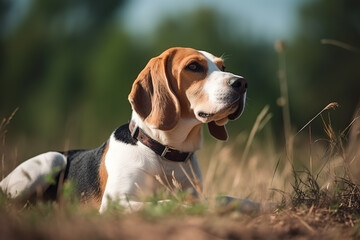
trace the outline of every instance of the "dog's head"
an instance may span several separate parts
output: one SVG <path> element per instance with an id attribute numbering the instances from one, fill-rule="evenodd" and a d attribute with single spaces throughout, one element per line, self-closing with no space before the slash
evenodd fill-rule
<path id="1" fill-rule="evenodd" d="M 247 84 L 246 80 L 242 77 L 225 71 L 225 67 L 222 59 L 214 56 L 208 52 L 200 51 L 189 48 L 172 48 L 167 50 L 157 57 L 151 59 L 144 69 L 140 73 L 133 84 L 132 89 L 129 95 L 129 100 L 133 109 L 143 120 L 150 127 L 162 130 L 169 130 L 175 127 L 180 118 L 196 119 L 200 123 L 207 123 L 211 134 L 216 138 L 222 140 L 227 140 L 227 133 L 224 125 L 230 120 L 234 120 L 238 118 L 243 111 L 245 103 Z"/>

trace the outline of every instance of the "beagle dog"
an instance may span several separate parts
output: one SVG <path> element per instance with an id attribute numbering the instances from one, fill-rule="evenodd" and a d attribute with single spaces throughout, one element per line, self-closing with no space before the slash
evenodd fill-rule
<path id="1" fill-rule="evenodd" d="M 95 202 L 102 213 L 113 200 L 129 209 L 137 209 L 143 205 L 138 192 L 153 193 L 163 186 L 155 176 L 161 176 L 165 183 L 174 184 L 168 179 L 175 178 L 182 189 L 193 189 L 196 194 L 195 181 L 201 182 L 201 174 L 195 153 L 202 145 L 202 125 L 207 123 L 210 134 L 217 139 L 226 141 L 228 137 L 225 127 L 228 120 L 235 120 L 242 114 L 245 103 L 247 84 L 246 80 L 242 77 L 226 71 L 223 60 L 205 51 L 199 51 L 189 48 L 176 47 L 168 49 L 158 56 L 151 59 L 135 80 L 128 98 L 133 111 L 130 123 L 122 125 L 113 132 L 108 140 L 99 147 L 91 150 L 71 150 L 64 152 L 53 151 L 41 154 L 23 162 L 0 182 L 0 189 L 9 197 L 15 199 L 28 199 L 34 195 L 56 199 L 60 186 L 64 180 L 70 180 L 74 183 L 77 195 L 82 202 Z M 56 180 L 56 184 L 50 184 L 49 176 Z"/>

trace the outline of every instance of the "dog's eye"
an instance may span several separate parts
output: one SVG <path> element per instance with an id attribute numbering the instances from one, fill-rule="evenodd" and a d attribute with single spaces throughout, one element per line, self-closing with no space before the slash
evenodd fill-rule
<path id="1" fill-rule="evenodd" d="M 226 66 L 222 65 L 221 71 L 225 72 L 226 70 Z"/>
<path id="2" fill-rule="evenodd" d="M 191 71 L 194 72 L 203 72 L 204 70 L 203 66 L 202 66 L 197 62 L 192 62 L 186 66 L 186 69 Z"/>

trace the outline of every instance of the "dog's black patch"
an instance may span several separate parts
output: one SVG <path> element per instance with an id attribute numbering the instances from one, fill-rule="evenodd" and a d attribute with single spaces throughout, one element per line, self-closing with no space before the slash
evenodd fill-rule
<path id="1" fill-rule="evenodd" d="M 106 142 L 99 147 L 94 149 L 86 150 L 71 150 L 63 152 L 58 152 L 66 156 L 67 160 L 67 165 L 65 169 L 59 173 L 55 180 L 57 182 L 54 184 L 49 186 L 40 196 L 36 193 L 30 197 L 31 202 L 34 202 L 38 200 L 58 200 L 59 198 L 58 194 L 61 194 L 62 189 L 59 189 L 59 186 L 62 186 L 64 182 L 69 180 L 74 184 L 76 196 L 81 201 L 85 201 L 91 198 L 96 197 L 101 197 L 100 186 L 99 173 L 99 169 L 102 157 L 106 147 L 108 143 Z"/>
<path id="2" fill-rule="evenodd" d="M 94 196 L 100 197 L 99 169 L 102 157 L 107 144 L 109 144 L 106 142 L 99 147 L 94 149 L 88 150 L 71 150 L 63 153 L 67 158 L 67 165 L 64 176 L 64 179 L 68 179 L 72 181 L 75 185 L 76 192 L 81 201 L 85 201 Z"/>
<path id="3" fill-rule="evenodd" d="M 116 140 L 123 142 L 127 144 L 136 145 L 137 141 L 137 140 L 132 137 L 129 128 L 129 123 L 128 123 L 121 126 L 115 130 L 114 135 Z"/>

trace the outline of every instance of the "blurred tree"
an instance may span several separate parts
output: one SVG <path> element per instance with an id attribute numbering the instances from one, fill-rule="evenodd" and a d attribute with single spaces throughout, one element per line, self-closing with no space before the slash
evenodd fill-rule
<path id="1" fill-rule="evenodd" d="M 19 105 L 20 109 L 14 121 L 12 133 L 25 132 L 34 138 L 41 137 L 49 139 L 56 137 L 66 139 L 64 129 L 72 127 L 73 123 L 68 121 L 74 119 L 70 117 L 73 112 L 77 117 L 85 113 L 82 106 L 84 97 L 89 97 L 85 92 L 93 85 L 89 67 L 93 64 L 92 59 L 100 44 L 107 44 L 103 34 L 110 38 L 117 34 L 118 41 L 122 31 L 116 23 L 116 17 L 120 8 L 124 6 L 125 0 L 111 0 L 103 2 L 92 0 L 58 0 L 54 1 L 40 0 L 33 0 L 21 22 L 8 34 L 2 38 L 0 49 L 3 49 L 0 76 L 1 81 L 0 94 L 0 115 L 5 116 Z M 96 108 L 86 119 L 95 125 L 96 119 L 91 117 L 95 114 Z M 0 20 L 5 18 L 5 12 L 0 10 Z M 120 42 L 112 44 L 131 44 L 128 40 L 124 42 Z M 2 6 L 9 2 L 11 10 L 11 1 L 1 1 Z M 107 33 L 111 27 L 112 35 Z M 115 53 L 121 55 L 121 52 Z"/>
<path id="2" fill-rule="evenodd" d="M 232 21 L 241 21 L 240 17 L 234 20 L 220 14 L 216 9 L 202 8 L 163 20 L 156 30 L 146 38 L 135 37 L 126 32 L 119 21 L 118 15 L 126 0 L 111 0 L 103 2 L 94 0 L 32 0 L 25 15 L 13 30 L 4 35 L 3 30 L 7 9 L 12 7 L 12 1 L 0 0 L 0 116 L 8 116 L 17 107 L 21 107 L 10 126 L 10 143 L 22 148 L 22 142 L 27 144 L 31 139 L 31 145 L 24 151 L 28 156 L 51 148 L 58 149 L 64 146 L 66 141 L 72 141 L 64 147 L 89 147 L 97 145 L 106 138 L 117 125 L 128 120 L 130 116 L 130 107 L 126 97 L 130 90 L 131 84 L 150 57 L 156 56 L 168 47 L 177 46 L 186 46 L 211 52 L 226 59 L 227 70 L 242 75 L 248 80 L 249 86 L 247 106 L 243 117 L 229 125 L 229 129 L 235 132 L 232 137 L 236 137 L 236 133 L 245 129 L 250 130 L 260 110 L 267 104 L 271 105 L 271 110 L 274 114 L 273 127 L 278 132 L 282 125 L 280 109 L 276 104 L 279 93 L 277 74 L 278 59 L 272 45 L 241 30 L 234 31 Z M 297 36 L 289 44 L 288 59 L 290 104 L 294 121 L 299 126 L 305 123 L 309 118 L 331 101 L 338 101 L 342 106 L 343 116 L 340 120 L 347 123 L 359 97 L 360 81 L 359 54 L 336 47 L 320 44 L 321 38 L 331 38 L 356 46 L 359 42 L 360 23 L 359 16 L 359 3 L 355 1 L 319 0 L 305 3 L 300 14 L 300 25 Z"/>
<path id="3" fill-rule="evenodd" d="M 1 38 L 2 40 L 5 29 L 6 23 L 6 14 L 8 13 L 10 6 L 10 2 L 5 0 L 0 0 L 0 40 Z"/>

